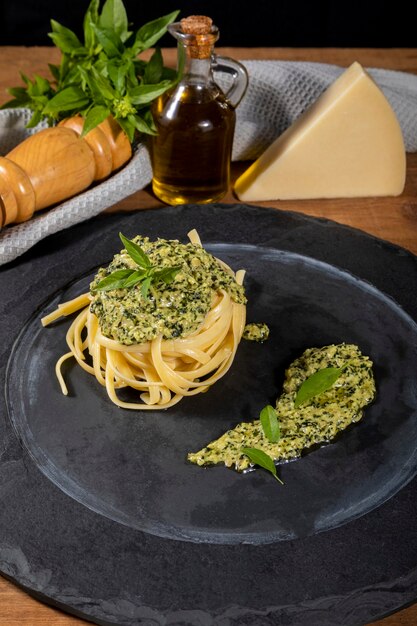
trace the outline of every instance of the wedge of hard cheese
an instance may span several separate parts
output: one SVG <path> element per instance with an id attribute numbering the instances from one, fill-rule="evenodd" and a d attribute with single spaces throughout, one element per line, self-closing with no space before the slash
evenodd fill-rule
<path id="1" fill-rule="evenodd" d="M 265 200 L 381 196 L 399 195 L 404 189 L 406 168 L 405 151 L 401 129 L 395 114 L 383 93 L 359 63 L 355 62 L 282 134 L 265 151 L 235 182 L 235 193 L 242 201 L 261 201 Z"/>

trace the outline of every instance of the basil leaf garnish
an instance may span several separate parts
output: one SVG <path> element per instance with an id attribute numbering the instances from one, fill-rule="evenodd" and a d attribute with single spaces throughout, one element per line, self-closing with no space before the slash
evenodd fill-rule
<path id="1" fill-rule="evenodd" d="M 100 281 L 94 288 L 93 291 L 108 291 L 116 289 L 124 288 L 126 282 L 136 271 L 129 269 L 121 269 L 113 272 Z"/>
<path id="2" fill-rule="evenodd" d="M 152 277 L 148 277 L 142 282 L 141 287 L 141 293 L 144 299 L 146 299 L 148 294 L 149 289 L 152 281 Z"/>
<path id="3" fill-rule="evenodd" d="M 314 397 L 321 394 L 331 388 L 338 379 L 348 364 L 347 363 L 341 367 L 329 367 L 319 370 L 306 379 L 301 385 L 297 392 L 294 403 L 294 407 L 297 408 Z"/>
<path id="4" fill-rule="evenodd" d="M 266 405 L 262 410 L 260 414 L 260 420 L 263 431 L 265 435 L 270 442 L 275 443 L 280 439 L 280 428 L 277 416 L 277 411 L 270 405 Z"/>
<path id="5" fill-rule="evenodd" d="M 146 272 L 142 270 L 136 270 L 131 272 L 133 273 L 124 281 L 123 288 L 128 289 L 142 282 L 146 276 Z"/>
<path id="6" fill-rule="evenodd" d="M 123 269 L 114 271 L 99 282 L 92 290 L 92 292 L 101 291 L 109 291 L 115 289 L 128 289 L 140 284 L 142 297 L 146 300 L 151 285 L 161 282 L 168 284 L 172 282 L 177 274 L 181 270 L 181 266 L 166 267 L 159 269 L 152 265 L 148 256 L 139 245 L 125 237 L 122 233 L 119 233 L 120 238 L 131 259 L 135 262 L 139 269 Z"/>
<path id="7" fill-rule="evenodd" d="M 151 265 L 149 258 L 145 253 L 140 247 L 139 245 L 128 239 L 124 237 L 122 233 L 118 233 L 120 238 L 125 247 L 125 248 L 129 255 L 135 262 L 140 267 L 144 269 L 150 269 Z"/>
<path id="8" fill-rule="evenodd" d="M 256 448 L 242 448 L 241 452 L 247 456 L 254 464 L 258 465 L 268 471 L 273 475 L 275 479 L 283 485 L 283 481 L 279 478 L 277 474 L 276 467 L 272 458 L 267 454 L 261 450 Z"/>

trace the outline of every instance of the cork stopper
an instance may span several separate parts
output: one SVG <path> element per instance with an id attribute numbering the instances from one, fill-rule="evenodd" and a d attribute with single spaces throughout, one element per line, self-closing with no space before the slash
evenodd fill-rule
<path id="1" fill-rule="evenodd" d="M 200 15 L 192 15 L 188 17 L 181 20 L 181 27 L 183 32 L 187 34 L 202 35 L 211 33 L 212 19 L 206 16 Z"/>
<path id="2" fill-rule="evenodd" d="M 188 48 L 191 58 L 203 59 L 210 58 L 213 46 L 217 38 L 217 34 L 214 33 L 213 23 L 211 18 L 203 15 L 193 15 L 182 19 L 180 23 L 183 34 L 190 36 L 190 44 Z"/>

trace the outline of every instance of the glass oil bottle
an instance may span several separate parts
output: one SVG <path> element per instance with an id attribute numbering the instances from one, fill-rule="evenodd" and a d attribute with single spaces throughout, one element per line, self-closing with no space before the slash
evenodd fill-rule
<path id="1" fill-rule="evenodd" d="M 228 190 L 230 178 L 230 168 L 235 122 L 235 109 L 246 91 L 248 80 L 246 70 L 240 63 L 228 58 L 215 56 L 213 49 L 220 33 L 207 16 L 191 16 L 169 26 L 169 31 L 178 41 L 178 70 L 180 78 L 174 87 L 156 100 L 151 109 L 158 134 L 151 138 L 150 149 L 153 172 L 152 188 L 155 195 L 165 203 L 173 205 L 187 203 L 209 203 L 221 199 Z M 231 86 L 225 94 L 214 81 L 213 75 L 214 71 L 227 72 L 232 77 Z"/>

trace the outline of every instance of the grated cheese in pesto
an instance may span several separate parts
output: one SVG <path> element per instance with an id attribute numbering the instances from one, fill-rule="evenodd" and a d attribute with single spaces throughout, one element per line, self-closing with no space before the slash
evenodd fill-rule
<path id="1" fill-rule="evenodd" d="M 371 360 L 362 354 L 355 344 L 342 344 L 308 349 L 286 369 L 282 395 L 276 401 L 276 409 L 280 426 L 281 437 L 277 443 L 272 443 L 265 437 L 259 420 L 248 423 L 241 423 L 199 451 L 188 455 L 188 461 L 202 466 L 206 465 L 223 464 L 241 471 L 249 467 L 252 463 L 240 450 L 245 447 L 260 449 L 276 461 L 293 459 L 300 456 L 304 450 L 314 445 L 331 441 L 338 433 L 362 418 L 364 409 L 375 397 L 375 386 Z M 347 365 L 334 385 L 329 389 L 298 408 L 294 409 L 294 400 L 301 383 L 318 370 L 330 367 L 341 367 Z"/>
<path id="2" fill-rule="evenodd" d="M 223 268 L 217 259 L 200 246 L 191 243 L 183 244 L 176 240 L 159 239 L 152 241 L 147 237 L 137 236 L 132 240 L 139 245 L 148 256 L 152 264 L 160 269 L 181 266 L 173 281 L 168 284 L 161 283 L 157 288 L 151 286 L 147 298 L 142 296 L 140 285 L 136 285 L 132 288 L 92 292 L 93 300 L 90 309 L 98 318 L 102 334 L 123 344 L 143 343 L 161 335 L 166 339 L 184 337 L 197 330 L 205 318 L 211 307 L 214 294 L 222 290 L 226 291 L 235 302 L 245 304 L 246 300 L 244 288 L 236 282 L 235 278 Z M 138 269 L 124 248 L 120 253 L 115 255 L 108 267 L 100 269 L 89 287 L 93 289 L 103 279 L 114 271 L 122 269 Z"/>

